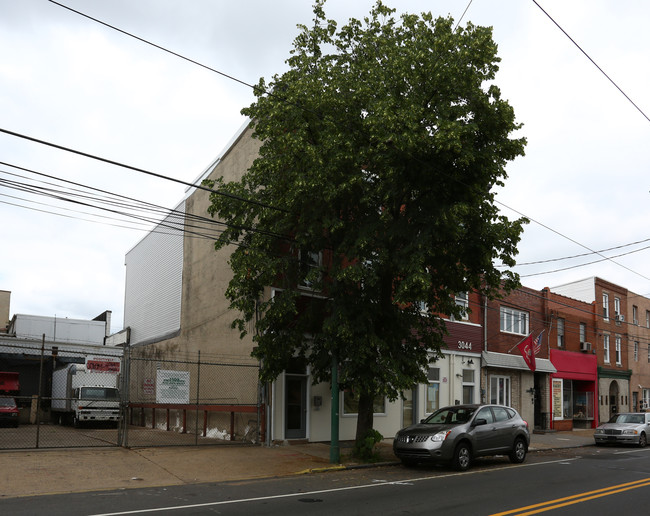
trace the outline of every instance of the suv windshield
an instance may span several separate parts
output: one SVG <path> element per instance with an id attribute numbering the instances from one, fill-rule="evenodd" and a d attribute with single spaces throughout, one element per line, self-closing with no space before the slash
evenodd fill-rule
<path id="1" fill-rule="evenodd" d="M 462 424 L 468 422 L 476 409 L 475 407 L 446 407 L 448 408 L 441 409 L 435 412 L 424 421 L 424 423 L 431 424 Z"/>
<path id="2" fill-rule="evenodd" d="M 119 400 L 119 394 L 118 389 L 114 388 L 100 387 L 81 387 L 81 399 L 111 400 Z"/>

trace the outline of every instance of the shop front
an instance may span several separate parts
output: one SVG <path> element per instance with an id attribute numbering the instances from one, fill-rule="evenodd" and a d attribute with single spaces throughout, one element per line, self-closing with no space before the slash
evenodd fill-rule
<path id="1" fill-rule="evenodd" d="M 551 418 L 551 428 L 558 431 L 571 430 L 575 428 L 595 428 L 598 424 L 598 413 L 596 403 L 596 395 L 598 382 L 597 359 L 595 354 L 550 349 L 550 360 L 557 371 L 551 375 L 550 396 Z"/>

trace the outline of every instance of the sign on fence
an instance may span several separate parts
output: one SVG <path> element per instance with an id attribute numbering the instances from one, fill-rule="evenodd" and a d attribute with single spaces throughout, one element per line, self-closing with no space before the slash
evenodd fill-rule
<path id="1" fill-rule="evenodd" d="M 190 377 L 190 373 L 186 371 L 162 370 L 157 370 L 156 383 L 156 403 L 166 403 L 189 404 Z"/>

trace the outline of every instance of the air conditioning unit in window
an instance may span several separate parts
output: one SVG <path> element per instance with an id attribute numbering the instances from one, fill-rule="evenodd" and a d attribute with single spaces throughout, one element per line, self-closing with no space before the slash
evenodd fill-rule
<path id="1" fill-rule="evenodd" d="M 615 318 L 616 322 L 624 322 L 625 320 L 625 319 L 624 315 L 620 314 L 616 314 Z"/>
<path id="2" fill-rule="evenodd" d="M 592 346 L 593 345 L 589 342 L 581 342 L 580 345 L 580 350 L 584 352 L 591 352 Z"/>

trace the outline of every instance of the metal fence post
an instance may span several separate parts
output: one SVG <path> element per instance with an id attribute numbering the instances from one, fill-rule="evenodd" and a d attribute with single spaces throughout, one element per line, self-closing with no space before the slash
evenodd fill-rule
<path id="1" fill-rule="evenodd" d="M 123 355 L 123 371 L 121 384 L 121 419 L 119 427 L 121 434 L 120 436 L 118 432 L 118 444 L 128 449 L 128 418 L 130 395 L 130 380 L 131 348 L 129 343 L 127 349 L 127 353 Z"/>
<path id="2" fill-rule="evenodd" d="M 45 333 L 42 336 L 42 343 L 40 357 L 39 376 L 39 380 L 38 393 L 36 407 L 36 415 L 35 420 L 37 428 L 36 429 L 36 448 L 39 448 L 40 440 L 40 411 L 42 392 L 43 369 L 44 355 Z"/>

